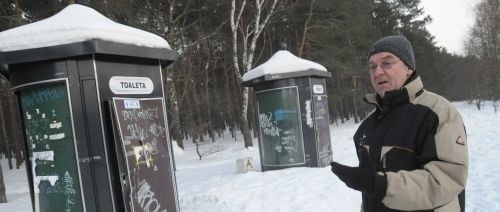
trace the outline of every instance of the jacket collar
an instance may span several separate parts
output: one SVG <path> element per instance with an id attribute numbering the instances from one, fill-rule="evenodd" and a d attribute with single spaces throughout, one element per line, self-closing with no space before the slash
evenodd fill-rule
<path id="1" fill-rule="evenodd" d="M 401 89 L 390 91 L 385 94 L 383 98 L 378 95 L 379 94 L 374 93 L 366 94 L 364 99 L 367 103 L 376 105 L 381 111 L 382 108 L 399 105 L 408 102 L 412 101 L 423 92 L 423 84 L 419 76 L 415 73 L 416 74 L 412 75 Z"/>

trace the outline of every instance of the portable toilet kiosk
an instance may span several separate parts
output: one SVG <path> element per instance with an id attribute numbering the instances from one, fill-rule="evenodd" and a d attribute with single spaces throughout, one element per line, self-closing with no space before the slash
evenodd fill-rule
<path id="1" fill-rule="evenodd" d="M 2 74 L 9 78 L 12 88 L 19 101 L 26 155 L 29 160 L 26 164 L 33 207 L 33 211 L 179 211 L 175 177 L 166 119 L 162 68 L 176 60 L 176 54 L 163 38 L 147 32 L 113 22 L 92 9 L 81 5 L 72 4 L 53 16 L 43 20 L 8 30 L 0 33 L 0 67 L 4 67 Z"/>
<path id="2" fill-rule="evenodd" d="M 244 74 L 242 78 L 244 86 L 253 87 L 259 134 L 259 146 L 262 171 L 272 170 L 298 166 L 317 167 L 324 167 L 332 161 L 332 151 L 330 139 L 328 106 L 325 79 L 332 76 L 322 65 L 299 58 L 285 50 L 279 50 L 266 62 Z"/>

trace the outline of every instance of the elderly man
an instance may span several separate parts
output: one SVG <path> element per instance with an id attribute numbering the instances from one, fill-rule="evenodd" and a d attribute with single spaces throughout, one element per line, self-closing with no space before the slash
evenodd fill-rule
<path id="1" fill-rule="evenodd" d="M 444 98 L 434 93 L 424 90 L 422 82 L 416 71 L 415 61 L 412 47 L 409 41 L 402 35 L 384 37 L 373 44 L 368 53 L 368 70 L 375 93 L 366 95 L 365 101 L 375 107 L 374 111 L 363 121 L 354 136 L 354 141 L 359 161 L 359 167 L 350 167 L 335 162 L 331 162 L 332 172 L 349 187 L 362 192 L 362 211 L 464 211 L 465 201 L 465 189 L 468 167 L 468 152 L 465 128 L 461 117 L 457 110 Z"/>

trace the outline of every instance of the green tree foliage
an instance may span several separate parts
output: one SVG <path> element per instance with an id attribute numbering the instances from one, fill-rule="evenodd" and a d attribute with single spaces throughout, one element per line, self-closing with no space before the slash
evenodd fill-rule
<path id="1" fill-rule="evenodd" d="M 256 45 L 253 67 L 259 65 L 281 48 L 281 43 L 287 43 L 289 51 L 296 55 L 323 64 L 332 74 L 332 78 L 327 80 L 331 121 L 344 121 L 351 118 L 362 119 L 373 108 L 362 101 L 364 94 L 373 91 L 366 68 L 367 52 L 373 42 L 385 35 L 403 34 L 411 41 L 415 52 L 417 71 L 423 79 L 425 87 L 453 100 L 476 99 L 490 94 L 485 85 L 480 83 L 485 75 L 475 74 L 485 72 L 484 68 L 493 66 L 481 62 L 483 58 L 479 53 L 467 57 L 449 54 L 445 49 L 436 46 L 434 39 L 425 28 L 432 18 L 424 16 L 419 0 L 357 0 L 281 0 Z M 43 19 L 49 17 L 71 3 L 85 3 L 116 22 L 152 32 L 166 39 L 179 56 L 176 62 L 165 70 L 170 133 L 181 147 L 182 140 L 190 139 L 194 142 L 206 141 L 205 137 L 221 136 L 224 130 L 229 129 L 235 138 L 235 131 L 241 127 L 239 116 L 241 112 L 241 91 L 238 78 L 233 71 L 232 35 L 229 21 L 231 1 L 177 0 L 92 0 L 88 1 L 56 0 L 2 0 L 0 4 L 0 31 Z M 239 32 L 245 32 L 247 26 L 252 23 L 254 7 L 253 1 L 249 1 L 240 23 Z M 254 124 L 253 103 L 250 103 L 248 119 Z M 484 47 L 478 46 L 476 50 L 480 51 Z M 237 1 L 238 6 L 243 1 Z"/>
<path id="2" fill-rule="evenodd" d="M 21 25 L 24 22 L 20 16 L 19 10 L 19 6 L 16 5 L 14 0 L 3 0 L 5 1 L 0 1 L 0 31 L 3 31 L 10 28 Z"/>
<path id="3" fill-rule="evenodd" d="M 371 8 L 371 1 L 351 1 L 347 0 L 331 1 L 323 0 L 318 6 L 319 17 L 315 20 L 318 27 L 312 31 L 312 45 L 317 50 L 312 54 L 332 72 L 332 77 L 328 82 L 329 87 L 328 92 L 330 96 L 329 101 L 334 117 L 343 119 L 353 117 L 358 121 L 368 109 L 362 102 L 363 95 L 371 90 L 371 86 L 368 73 L 366 70 L 366 54 L 371 44 L 380 37 L 380 33 L 376 26 L 372 24 L 372 18 L 370 14 Z"/>
<path id="4" fill-rule="evenodd" d="M 436 90 L 443 84 L 433 82 L 433 81 L 442 79 L 441 72 L 435 71 L 442 65 L 437 61 L 439 50 L 435 45 L 433 38 L 424 26 L 433 20 L 428 16 L 421 18 L 423 16 L 424 12 L 420 5 L 420 0 L 413 1 L 409 0 L 398 1 L 390 0 L 381 0 L 374 4 L 374 8 L 372 14 L 374 18 L 374 23 L 380 30 L 383 35 L 403 34 L 411 41 L 416 61 L 416 67 L 417 71 L 426 84 L 427 89 Z"/>

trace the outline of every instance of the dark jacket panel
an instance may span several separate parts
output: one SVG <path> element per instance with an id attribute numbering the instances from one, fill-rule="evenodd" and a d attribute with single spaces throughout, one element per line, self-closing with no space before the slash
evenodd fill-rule
<path id="1" fill-rule="evenodd" d="M 464 210 L 464 197 L 468 163 L 468 154 L 465 130 L 461 116 L 451 104 L 441 96 L 425 90 L 419 77 L 415 74 L 401 90 L 387 92 L 383 98 L 375 94 L 368 94 L 364 100 L 377 108 L 363 121 L 354 136 L 354 141 L 357 147 L 364 146 L 368 148 L 370 153 L 370 158 L 379 174 L 387 175 L 387 187 L 386 194 L 382 201 L 371 199 L 369 195 L 363 193 L 363 211 L 459 211 Z"/>

